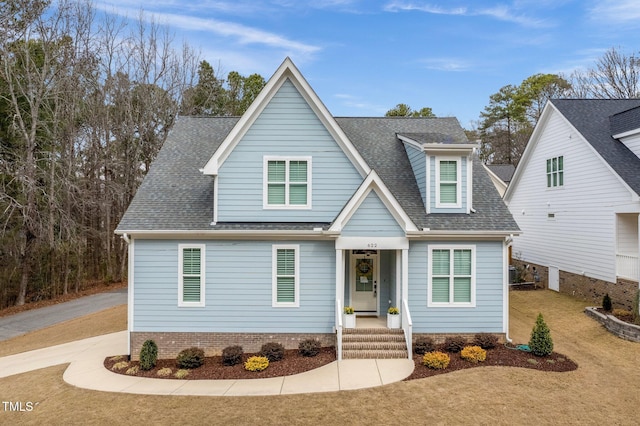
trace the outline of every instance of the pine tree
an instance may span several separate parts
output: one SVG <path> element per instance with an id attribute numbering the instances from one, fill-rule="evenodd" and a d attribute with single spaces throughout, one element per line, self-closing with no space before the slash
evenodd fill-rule
<path id="1" fill-rule="evenodd" d="M 533 354 L 537 356 L 547 356 L 551 354 L 553 350 L 553 344 L 549 329 L 545 322 L 541 313 L 539 313 L 534 327 L 532 331 L 529 346 Z"/>

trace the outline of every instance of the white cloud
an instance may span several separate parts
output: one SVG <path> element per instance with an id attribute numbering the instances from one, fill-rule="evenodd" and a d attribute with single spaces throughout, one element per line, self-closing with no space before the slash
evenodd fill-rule
<path id="1" fill-rule="evenodd" d="M 638 26 L 640 25 L 640 3 L 636 0 L 599 0 L 595 6 L 589 9 L 590 14 L 592 19 L 600 22 L 604 21 L 613 24 L 630 24 Z"/>
<path id="2" fill-rule="evenodd" d="M 168 24 L 172 27 L 192 31 L 200 31 L 234 39 L 238 43 L 243 45 L 256 44 L 284 50 L 288 54 L 310 55 L 322 49 L 318 46 L 299 42 L 274 33 L 232 22 L 191 16 L 180 14 L 157 12 L 144 12 L 148 18 L 153 18 L 159 22 Z M 116 6 L 103 4 L 96 4 L 97 9 L 127 17 L 137 17 L 141 10 L 122 6 Z"/>
<path id="3" fill-rule="evenodd" d="M 424 64 L 427 69 L 442 71 L 447 71 L 460 72 L 468 70 L 472 67 L 470 63 L 466 61 L 458 59 L 452 58 L 429 58 L 418 61 L 423 64 Z"/>
<path id="4" fill-rule="evenodd" d="M 462 16 L 470 17 L 479 16 L 486 16 L 497 20 L 514 23 L 523 26 L 536 28 L 550 26 L 545 20 L 533 18 L 523 14 L 517 13 L 514 7 L 503 5 L 498 5 L 493 7 L 477 8 L 462 7 L 446 8 L 428 3 L 399 0 L 393 0 L 385 6 L 384 10 L 389 12 L 408 11 L 419 11 L 431 14 Z"/>

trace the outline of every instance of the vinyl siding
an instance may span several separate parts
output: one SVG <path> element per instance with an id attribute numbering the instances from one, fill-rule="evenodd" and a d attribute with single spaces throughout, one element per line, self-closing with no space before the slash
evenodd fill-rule
<path id="1" fill-rule="evenodd" d="M 636 135 L 621 139 L 621 140 L 636 156 L 640 157 L 640 134 L 636 134 Z"/>
<path id="2" fill-rule="evenodd" d="M 280 241 L 206 241 L 206 291 L 205 307 L 178 308 L 178 244 L 192 241 L 136 240 L 134 274 L 134 331 L 233 332 L 331 332 L 334 325 L 335 281 L 335 251 L 333 242 L 286 241 L 286 244 L 298 244 L 300 248 L 300 308 L 272 307 L 272 244 L 284 244 Z"/>
<path id="3" fill-rule="evenodd" d="M 418 333 L 450 333 L 503 332 L 503 300 L 504 296 L 503 263 L 503 246 L 501 241 L 489 242 L 477 242 L 469 241 L 452 243 L 447 241 L 443 243 L 415 241 L 410 243 L 409 260 L 409 303 L 410 311 L 413 321 L 413 332 Z M 428 287 L 428 254 L 430 245 L 474 245 L 476 258 L 476 307 L 427 307 Z"/>
<path id="4" fill-rule="evenodd" d="M 420 151 L 404 142 L 404 146 L 412 168 L 424 205 L 427 206 L 426 181 L 426 156 L 424 152 Z"/>
<path id="5" fill-rule="evenodd" d="M 343 229 L 341 235 L 346 236 L 406 236 L 403 230 L 381 200 L 376 193 L 372 190 L 351 217 Z"/>
<path id="6" fill-rule="evenodd" d="M 292 83 L 287 79 L 282 86 L 262 112 L 220 168 L 218 179 L 218 221 L 249 221 L 272 222 L 294 221 L 307 222 L 331 222 L 361 183 L 362 178 L 344 153 Z M 263 158 L 265 156 L 312 156 L 311 198 L 312 208 L 299 210 L 285 209 L 263 209 Z"/>
<path id="7" fill-rule="evenodd" d="M 524 168 L 508 206 L 524 234 L 514 239 L 513 254 L 523 260 L 546 266 L 553 265 L 564 271 L 612 282 L 616 279 L 615 245 L 616 225 L 615 208 L 619 205 L 631 202 L 631 194 L 614 173 L 579 134 L 571 128 L 558 112 L 553 110 L 548 118 L 533 152 L 526 164 L 520 164 Z M 564 156 L 564 187 L 546 188 L 546 159 Z M 556 218 L 549 220 L 548 213 L 554 214 Z"/>
<path id="8" fill-rule="evenodd" d="M 454 158 L 461 162 L 460 182 L 461 200 L 461 208 L 436 208 L 436 186 L 437 182 L 436 173 L 436 162 L 437 156 L 429 156 L 429 174 L 430 180 L 429 184 L 430 194 L 430 213 L 467 213 L 467 197 L 468 185 L 467 174 L 468 166 L 467 157 L 463 156 Z"/>

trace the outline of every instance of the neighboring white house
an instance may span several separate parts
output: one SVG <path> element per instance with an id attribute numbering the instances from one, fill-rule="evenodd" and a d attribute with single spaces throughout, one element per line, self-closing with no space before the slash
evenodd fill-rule
<path id="1" fill-rule="evenodd" d="M 487 171 L 494 185 L 498 191 L 501 196 L 503 196 L 515 172 L 515 166 L 511 164 L 490 164 L 488 165 L 484 164 L 484 167 Z"/>
<path id="2" fill-rule="evenodd" d="M 548 279 L 549 288 L 599 302 L 605 293 L 609 293 L 615 303 L 630 306 L 638 285 L 639 266 L 640 160 L 640 99 L 628 100 L 563 99 L 549 101 L 534 131 L 512 180 L 503 198 L 524 233 L 513 241 L 513 255 L 524 262 L 536 265 L 544 282 Z"/>

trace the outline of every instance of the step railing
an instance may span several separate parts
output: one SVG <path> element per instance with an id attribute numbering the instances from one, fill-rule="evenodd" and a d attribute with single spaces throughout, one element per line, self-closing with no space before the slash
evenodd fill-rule
<path id="1" fill-rule="evenodd" d="M 638 255 L 630 254 L 626 254 L 618 253 L 616 256 L 616 260 L 617 276 L 621 278 L 630 279 L 628 280 L 638 281 L 639 277 L 639 262 Z"/>
<path id="2" fill-rule="evenodd" d="M 337 349 L 337 360 L 340 361 L 342 360 L 342 333 L 343 329 L 342 318 L 342 310 L 343 312 L 342 304 L 340 299 L 336 299 L 335 314 L 335 323 L 336 331 L 337 337 L 336 335 L 337 343 L 336 341 Z"/>
<path id="3" fill-rule="evenodd" d="M 402 299 L 402 312 L 401 310 L 402 318 L 402 327 L 404 331 L 406 343 L 407 347 L 408 359 L 413 359 L 412 352 L 412 321 L 408 305 L 407 299 Z"/>

